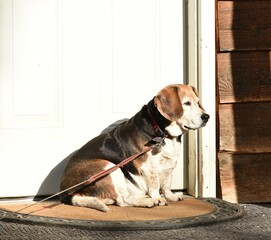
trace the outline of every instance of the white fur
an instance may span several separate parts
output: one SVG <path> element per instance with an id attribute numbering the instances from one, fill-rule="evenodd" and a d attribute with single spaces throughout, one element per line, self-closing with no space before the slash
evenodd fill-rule
<path id="1" fill-rule="evenodd" d="M 165 145 L 162 147 L 161 152 L 153 156 L 152 153 L 148 153 L 148 158 L 146 162 L 142 166 L 142 174 L 147 185 L 148 189 L 147 193 L 150 197 L 158 199 L 160 201 L 160 205 L 165 205 L 166 203 L 165 199 L 161 198 L 160 191 L 163 193 L 164 197 L 170 200 L 173 200 L 173 194 L 170 189 L 171 185 L 172 177 L 172 172 L 181 156 L 181 144 L 176 138 L 172 139 L 167 138 L 165 141 Z M 176 197 L 176 201 L 181 199 L 177 198 Z"/>
<path id="2" fill-rule="evenodd" d="M 72 197 L 72 203 L 74 206 L 87 207 L 96 209 L 102 211 L 106 212 L 110 210 L 109 209 L 104 202 L 100 199 L 96 197 L 84 196 L 80 196 L 76 195 Z M 108 202 L 107 203 L 108 205 Z"/>
<path id="3" fill-rule="evenodd" d="M 144 187 L 146 190 L 146 186 L 140 177 L 138 177 L 138 184 L 141 185 L 142 189 L 136 189 L 136 186 L 132 187 L 132 184 L 125 177 L 120 169 L 119 169 L 112 173 L 111 172 L 111 176 L 112 182 L 115 188 L 115 192 L 116 192 L 118 196 L 116 202 L 117 206 L 127 206 L 148 207 L 153 207 L 158 204 L 156 199 L 152 199 L 147 197 L 144 191 Z M 111 163 L 107 167 L 111 167 L 115 165 Z"/>
<path id="4" fill-rule="evenodd" d="M 116 204 L 120 206 L 129 206 L 152 207 L 156 205 L 166 205 L 167 203 L 166 198 L 170 201 L 178 201 L 182 199 L 181 196 L 178 196 L 172 193 L 170 189 L 172 177 L 172 171 L 175 167 L 180 157 L 181 147 L 181 143 L 175 139 L 165 139 L 165 144 L 162 148 L 161 152 L 155 155 L 150 152 L 147 153 L 148 156 L 146 161 L 142 165 L 140 169 L 142 174 L 136 175 L 131 174 L 131 177 L 137 182 L 137 186 L 133 185 L 130 181 L 126 179 L 120 169 L 119 169 L 111 174 L 112 182 L 115 188 L 116 193 L 118 194 L 118 198 Z M 160 191 L 163 193 L 164 197 L 160 196 Z"/>
<path id="5" fill-rule="evenodd" d="M 199 106 L 199 100 L 197 97 L 193 98 L 191 98 L 187 96 L 181 100 L 183 110 L 183 114 L 180 119 L 177 120 L 176 123 L 183 131 L 194 130 L 199 128 L 205 126 L 206 123 L 203 121 L 201 117 L 204 112 Z M 189 101 L 190 105 L 186 105 Z M 170 125 L 174 125 L 174 121 L 173 123 Z"/>

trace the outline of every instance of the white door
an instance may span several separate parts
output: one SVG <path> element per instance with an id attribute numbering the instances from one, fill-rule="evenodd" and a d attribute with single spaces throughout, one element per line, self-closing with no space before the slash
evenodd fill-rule
<path id="1" fill-rule="evenodd" d="M 177 0 L 64 0 L 0 0 L 0 163 L 0 197 L 46 195 L 54 193 L 58 190 L 59 176 L 70 154 L 113 122 L 120 119 L 130 117 L 138 111 L 163 87 L 171 83 L 183 83 L 183 0 Z M 185 188 L 184 162 L 180 162 L 175 171 L 173 189 Z"/>

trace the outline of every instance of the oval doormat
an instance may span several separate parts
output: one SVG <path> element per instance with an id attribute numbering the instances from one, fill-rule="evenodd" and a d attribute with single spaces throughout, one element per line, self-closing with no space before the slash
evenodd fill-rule
<path id="1" fill-rule="evenodd" d="M 30 224 L 49 225 L 84 228 L 96 230 L 150 230 L 173 229 L 207 224 L 234 219 L 242 216 L 244 212 L 242 208 L 237 204 L 232 204 L 222 200 L 213 198 L 200 199 L 192 198 L 185 198 L 182 202 L 170 203 L 166 206 L 159 206 L 152 208 L 144 208 L 126 207 L 110 206 L 111 211 L 106 213 L 91 209 L 71 206 L 62 204 L 57 202 L 49 202 L 37 204 L 23 210 L 20 210 L 28 206 L 27 204 L 0 204 L 0 221 Z"/>

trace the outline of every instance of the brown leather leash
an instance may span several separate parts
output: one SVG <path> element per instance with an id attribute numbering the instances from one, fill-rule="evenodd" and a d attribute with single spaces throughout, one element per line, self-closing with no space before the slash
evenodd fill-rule
<path id="1" fill-rule="evenodd" d="M 162 138 L 163 137 L 156 137 L 151 140 L 152 145 L 150 146 L 145 147 L 142 151 L 131 156 L 123 160 L 118 164 L 106 170 L 104 170 L 92 176 L 88 179 L 81 182 L 63 190 L 56 193 L 48 197 L 36 202 L 16 211 L 15 213 L 18 213 L 35 205 L 46 201 L 66 192 L 75 188 L 81 186 L 85 184 L 90 184 L 95 181 L 113 172 L 119 168 L 120 168 L 132 161 L 136 159 L 140 156 L 148 152 L 154 148 L 154 146 L 158 146 L 162 144 L 164 140 L 167 136 L 166 135 Z M 26 213 L 29 214 L 31 213 Z"/>

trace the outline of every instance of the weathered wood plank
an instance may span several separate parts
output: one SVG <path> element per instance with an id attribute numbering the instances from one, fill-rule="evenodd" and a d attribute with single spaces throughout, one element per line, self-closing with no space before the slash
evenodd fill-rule
<path id="1" fill-rule="evenodd" d="M 219 29 L 224 30 L 230 30 L 234 29 L 236 30 L 240 29 L 245 30 L 270 30 L 270 24 L 271 14 L 270 12 L 271 8 L 270 4 L 270 0 L 251 1 L 246 0 L 242 1 L 218 1 L 218 14 L 219 20 L 218 25 Z"/>
<path id="2" fill-rule="evenodd" d="M 219 51 L 221 52 L 226 51 L 247 50 L 271 50 L 271 45 L 270 41 L 271 37 L 271 32 L 257 31 L 247 31 L 223 30 L 219 30 Z"/>
<path id="3" fill-rule="evenodd" d="M 221 188 L 222 194 L 222 199 L 232 202 L 270 202 L 271 200 L 271 154 L 248 154 L 244 155 L 224 153 L 218 153 Z"/>
<path id="4" fill-rule="evenodd" d="M 220 136 L 219 143 L 219 151 L 227 151 L 243 153 L 271 153 L 271 129 L 270 125 L 271 117 L 271 102 L 267 102 L 263 103 L 256 103 L 234 104 L 219 104 L 219 132 Z"/>
<path id="5" fill-rule="evenodd" d="M 247 50 L 271 50 L 271 9 L 270 0 L 264 1 L 218 1 L 218 31 L 219 51 Z"/>
<path id="6" fill-rule="evenodd" d="M 217 78 L 219 90 L 219 97 L 220 103 L 243 102 L 271 101 L 271 52 L 264 51 L 262 52 L 243 52 L 221 53 L 217 54 Z"/>

